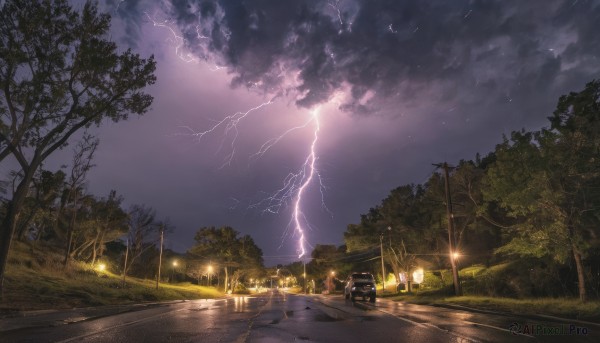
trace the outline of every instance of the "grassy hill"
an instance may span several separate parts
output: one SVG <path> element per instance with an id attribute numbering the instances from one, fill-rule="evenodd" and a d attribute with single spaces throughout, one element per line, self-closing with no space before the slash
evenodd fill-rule
<path id="1" fill-rule="evenodd" d="M 188 283 L 169 284 L 161 283 L 157 291 L 155 280 L 145 280 L 128 277 L 124 288 L 121 276 L 107 271 L 98 271 L 88 264 L 80 262 L 71 262 L 67 268 L 63 266 L 61 252 L 54 248 L 46 246 L 35 246 L 15 241 L 10 253 L 5 280 L 5 287 L 2 301 L 0 305 L 0 310 L 30 310 L 67 308 L 134 303 L 153 301 L 160 301 L 184 299 L 213 298 L 223 295 L 214 288 L 198 286 Z"/>

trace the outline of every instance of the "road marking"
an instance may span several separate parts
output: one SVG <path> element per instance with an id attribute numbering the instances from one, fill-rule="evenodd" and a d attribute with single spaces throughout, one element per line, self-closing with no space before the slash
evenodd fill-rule
<path id="1" fill-rule="evenodd" d="M 481 326 L 499 330 L 502 331 L 508 332 L 514 335 L 518 335 L 525 336 L 529 338 L 535 338 L 534 336 L 522 333 L 515 332 L 508 329 L 503 328 L 490 325 L 486 324 L 478 323 L 469 321 L 465 321 L 465 323 L 468 323 L 477 326 Z"/>
<path id="2" fill-rule="evenodd" d="M 464 336 L 456 332 L 441 328 L 433 324 L 429 323 L 424 323 L 425 326 L 436 329 L 443 332 L 454 336 L 466 341 L 471 342 L 477 343 L 481 343 L 484 341 L 477 340 L 473 338 Z"/>
<path id="3" fill-rule="evenodd" d="M 409 319 L 404 317 L 399 316 L 392 313 L 375 307 L 375 310 L 379 312 L 385 313 L 392 316 L 396 318 L 407 322 L 419 327 L 421 327 L 423 328 L 427 326 L 423 323 L 420 323 Z"/>
<path id="4" fill-rule="evenodd" d="M 439 327 L 435 325 L 428 322 L 422 323 L 417 322 L 382 309 L 376 305 L 373 305 L 374 310 L 385 313 L 392 316 L 396 318 L 410 323 L 416 326 L 423 328 L 430 327 L 428 328 L 433 328 L 461 339 L 470 342 L 479 343 L 483 341 L 481 341 L 468 337 L 464 336 L 453 331 L 447 330 Z"/>
<path id="5" fill-rule="evenodd" d="M 243 343 L 247 341 L 251 333 L 254 324 L 254 320 L 260 316 L 265 308 L 269 305 L 273 306 L 272 305 L 272 299 L 274 295 L 271 291 L 267 302 L 262 303 L 258 303 L 258 311 L 255 315 L 251 316 L 248 320 L 248 324 L 246 332 L 240 335 L 235 341 L 237 343 Z"/>

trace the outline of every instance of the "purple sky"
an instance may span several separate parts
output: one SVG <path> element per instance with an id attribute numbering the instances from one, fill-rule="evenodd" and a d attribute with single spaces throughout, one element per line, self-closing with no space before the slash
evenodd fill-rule
<path id="1" fill-rule="evenodd" d="M 433 171 L 432 163 L 473 159 L 477 152 L 487 154 L 507 134 L 520 128 L 537 129 L 545 125 L 561 94 L 582 89 L 586 83 L 600 76 L 600 0 L 473 1 L 371 0 L 309 1 L 183 1 L 108 0 L 102 7 L 113 15 L 113 37 L 123 48 L 132 47 L 143 55 L 156 55 L 158 83 L 148 90 L 156 97 L 149 114 L 117 124 L 106 122 L 98 132 L 101 142 L 89 180 L 90 192 L 103 197 L 113 188 L 125 197 L 127 204 L 145 204 L 156 209 L 160 218 L 169 217 L 177 230 L 166 239 L 166 246 L 182 253 L 193 244 L 193 235 L 199 227 L 229 225 L 244 234 L 250 234 L 263 251 L 267 265 L 291 262 L 297 254 L 298 236 L 289 225 L 293 208 L 293 197 L 275 213 L 264 212 L 265 206 L 253 206 L 282 187 L 287 174 L 298 172 L 307 157 L 314 134 L 314 122 L 285 136 L 260 158 L 252 158 L 265 142 L 296 126 L 305 124 L 317 107 L 321 128 L 316 148 L 326 210 L 322 205 L 318 181 L 309 184 L 302 202 L 303 212 L 311 227 L 306 232 L 307 244 L 341 244 L 347 224 L 358 222 L 360 214 L 377 205 L 395 187 L 409 183 L 424 183 Z M 229 115 L 252 108 L 273 99 L 273 103 L 252 112 L 237 124 L 237 135 L 221 126 L 199 139 L 189 133 L 205 131 Z"/>

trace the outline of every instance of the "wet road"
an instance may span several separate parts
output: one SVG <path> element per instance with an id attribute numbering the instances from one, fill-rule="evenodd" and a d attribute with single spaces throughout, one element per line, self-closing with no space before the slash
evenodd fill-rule
<path id="1" fill-rule="evenodd" d="M 396 303 L 383 299 L 372 305 L 367 302 L 345 300 L 342 296 L 302 296 L 275 292 L 260 295 L 212 300 L 200 300 L 156 305 L 133 311 L 87 320 L 73 320 L 73 324 L 45 325 L 0 332 L 0 342 L 226 342 L 458 342 L 598 342 L 600 326 L 575 326 L 579 328 L 585 327 L 587 335 L 568 335 L 571 323 L 547 321 L 532 321 L 524 318 L 476 313 L 451 309 Z M 509 331 L 513 322 L 520 326 L 520 331 L 526 333 L 515 335 Z M 562 324 L 563 331 L 556 330 Z"/>

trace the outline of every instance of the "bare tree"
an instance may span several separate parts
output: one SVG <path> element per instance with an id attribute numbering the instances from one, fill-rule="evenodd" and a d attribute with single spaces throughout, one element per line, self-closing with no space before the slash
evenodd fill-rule
<path id="1" fill-rule="evenodd" d="M 65 253 L 63 263 L 66 267 L 68 263 L 73 241 L 73 233 L 75 229 L 78 200 L 80 193 L 78 189 L 83 188 L 87 172 L 93 167 L 92 162 L 93 156 L 99 143 L 99 140 L 86 133 L 76 147 L 74 151 L 73 162 L 69 179 L 67 186 L 67 194 L 66 203 L 71 205 L 71 216 L 68 225 Z"/>

